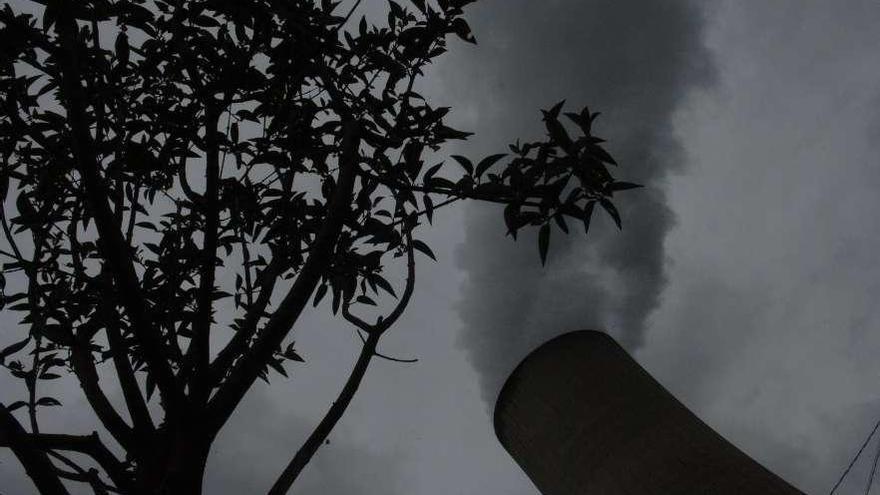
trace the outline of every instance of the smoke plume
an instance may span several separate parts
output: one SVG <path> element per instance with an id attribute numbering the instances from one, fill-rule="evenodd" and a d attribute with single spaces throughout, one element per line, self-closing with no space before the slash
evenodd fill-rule
<path id="1" fill-rule="evenodd" d="M 492 402 L 504 378 L 528 350 L 555 335 L 579 328 L 607 329 L 632 351 L 642 344 L 647 319 L 657 305 L 666 282 L 664 239 L 674 221 L 664 193 L 664 178 L 682 165 L 683 157 L 671 123 L 672 116 L 690 90 L 709 84 L 714 78 L 710 57 L 702 42 L 703 11 L 687 1 L 547 1 L 507 0 L 478 4 L 470 18 L 480 46 L 458 71 L 479 76 L 479 81 L 459 81 L 452 75 L 445 76 L 450 86 L 467 100 L 465 106 L 481 141 L 500 146 L 516 137 L 537 138 L 541 132 L 538 108 L 547 108 L 564 98 L 575 112 L 585 104 L 602 113 L 597 122 L 597 134 L 609 140 L 608 148 L 622 166 L 616 172 L 621 179 L 646 185 L 645 189 L 621 193 L 617 202 L 624 220 L 622 233 L 598 209 L 588 237 L 579 229 L 566 236 L 553 234 L 547 267 L 541 268 L 534 236 L 524 235 L 515 243 L 506 237 L 499 211 L 482 205 L 467 214 L 466 240 L 456 258 L 467 275 L 459 308 L 463 326 L 459 342 L 481 376 L 484 399 Z"/>

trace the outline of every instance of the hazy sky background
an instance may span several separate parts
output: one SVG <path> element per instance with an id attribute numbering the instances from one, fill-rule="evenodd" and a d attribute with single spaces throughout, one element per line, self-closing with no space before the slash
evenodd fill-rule
<path id="1" fill-rule="evenodd" d="M 482 0 L 468 10 L 479 46 L 458 44 L 429 75 L 422 89 L 438 104 L 451 104 L 459 126 L 478 132 L 473 141 L 457 150 L 480 156 L 503 148 L 515 137 L 538 138 L 542 132 L 539 111 L 566 97 L 572 110 L 586 104 L 602 113 L 597 129 L 621 164 L 620 175 L 650 187 L 621 196 L 625 230 L 620 234 L 600 213 L 589 238 L 553 236 L 547 268 L 541 270 L 535 241 L 527 236 L 515 244 L 505 237 L 500 208 L 480 204 L 439 214 L 429 237 L 441 261 L 420 264 L 414 304 L 381 346 L 384 353 L 421 359 L 414 366 L 376 361 L 348 412 L 292 492 L 300 494 L 461 494 L 536 495 L 536 490 L 494 439 L 489 413 L 502 379 L 531 348 L 556 334 L 580 328 L 604 328 L 620 339 L 655 376 L 712 426 L 744 450 L 809 494 L 826 493 L 880 413 L 880 308 L 880 269 L 876 261 L 880 246 L 880 59 L 880 3 L 872 0 L 831 1 L 789 0 L 743 1 Z M 319 310 L 308 313 L 294 336 L 308 364 L 293 368 L 293 380 L 256 385 L 218 440 L 208 467 L 206 494 L 263 493 L 338 392 L 360 346 L 350 327 Z M 66 408 L 47 417 L 45 431 L 91 431 L 94 427 L 75 382 L 59 380 L 55 387 Z M 0 491 L 6 495 L 33 492 L 16 460 L 4 452 L 0 458 Z M 862 493 L 873 446 L 841 494 Z M 19 395 L 19 383 L 1 378 L 0 400 Z M 376 17 L 384 8 L 381 0 L 364 0 L 364 11 Z M 2 314 L 3 326 L 11 329 L 16 315 Z"/>

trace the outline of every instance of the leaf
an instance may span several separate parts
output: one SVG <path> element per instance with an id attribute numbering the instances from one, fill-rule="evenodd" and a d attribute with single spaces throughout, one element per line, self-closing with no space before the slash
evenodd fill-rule
<path id="1" fill-rule="evenodd" d="M 291 342 L 285 350 L 283 354 L 285 358 L 295 361 L 300 362 L 306 362 L 294 349 L 295 342 Z"/>
<path id="2" fill-rule="evenodd" d="M 587 148 L 594 154 L 596 158 L 603 162 L 613 165 L 617 166 L 618 164 L 614 159 L 605 149 L 598 145 L 591 145 Z"/>
<path id="3" fill-rule="evenodd" d="M 332 293 L 332 312 L 335 316 L 338 312 L 340 307 L 341 299 L 341 290 L 334 286 Z"/>
<path id="4" fill-rule="evenodd" d="M 439 138 L 446 140 L 466 140 L 470 136 L 474 133 L 462 131 L 451 128 L 444 125 L 439 125 L 435 130 L 435 135 Z"/>
<path id="5" fill-rule="evenodd" d="M 378 287 L 384 290 L 394 297 L 396 298 L 397 296 L 392 285 L 384 278 L 379 275 L 374 275 L 374 281 Z"/>
<path id="6" fill-rule="evenodd" d="M 29 336 L 24 339 L 5 348 L 0 352 L 0 363 L 2 363 L 5 358 L 19 351 L 25 347 L 29 342 L 31 337 Z"/>
<path id="7" fill-rule="evenodd" d="M 313 307 L 317 307 L 317 306 L 326 294 L 328 289 L 327 284 L 322 284 L 317 288 L 315 297 L 313 301 Z"/>
<path id="8" fill-rule="evenodd" d="M 538 238 L 539 252 L 541 260 L 542 265 L 546 265 L 546 259 L 549 246 L 550 232 L 550 225 L 545 223 L 540 229 Z"/>
<path id="9" fill-rule="evenodd" d="M 442 162 L 433 166 L 424 174 L 423 178 L 423 182 L 426 183 L 430 182 L 432 177 L 436 174 L 438 170 L 442 167 L 443 163 Z"/>
<path id="10" fill-rule="evenodd" d="M 605 198 L 600 198 L 600 203 L 603 208 L 612 218 L 619 229 L 622 229 L 622 225 L 621 218 L 617 209 L 612 202 Z"/>
<path id="11" fill-rule="evenodd" d="M 233 295 L 229 293 L 224 291 L 216 290 L 212 292 L 212 300 L 217 300 L 225 298 L 230 297 Z"/>
<path id="12" fill-rule="evenodd" d="M 613 182 L 608 188 L 609 191 L 620 191 L 644 187 L 643 185 L 627 182 Z"/>
<path id="13" fill-rule="evenodd" d="M 152 252 L 157 255 L 161 255 L 162 254 L 162 250 L 159 246 L 154 243 L 145 242 L 143 245 L 149 250 Z"/>
<path id="14" fill-rule="evenodd" d="M 269 365 L 279 373 L 285 377 L 289 377 L 286 371 L 281 363 L 273 359 L 268 362 Z"/>
<path id="15" fill-rule="evenodd" d="M 434 188 L 450 189 L 454 190 L 456 187 L 456 183 L 448 179 L 441 177 L 435 177 L 426 183 L 427 187 Z"/>
<path id="16" fill-rule="evenodd" d="M 555 216 L 554 214 L 554 219 L 561 230 L 567 234 L 569 233 L 569 230 L 563 214 L 556 214 Z"/>
<path id="17" fill-rule="evenodd" d="M 595 205 L 595 201 L 589 201 L 584 209 L 583 219 L 585 234 L 588 234 L 591 221 L 591 217 L 593 213 Z"/>
<path id="18" fill-rule="evenodd" d="M 433 202 L 429 195 L 425 193 L 423 200 L 425 211 L 426 216 L 430 224 L 432 224 L 433 218 L 434 207 Z"/>
<path id="19" fill-rule="evenodd" d="M 50 397 L 43 397 L 36 401 L 36 404 L 42 406 L 62 406 L 61 402 L 54 398 Z"/>
<path id="20" fill-rule="evenodd" d="M 563 147 L 567 151 L 569 150 L 572 144 L 572 140 L 565 129 L 563 125 L 555 119 L 546 119 L 546 127 L 550 136 L 555 144 Z"/>
<path id="21" fill-rule="evenodd" d="M 475 175 L 478 177 L 482 176 L 485 172 L 501 159 L 507 156 L 507 154 L 495 154 L 487 157 L 480 161 L 476 167 L 475 171 Z"/>
<path id="22" fill-rule="evenodd" d="M 356 298 L 356 302 L 373 306 L 376 306 L 376 302 L 372 299 L 365 295 L 361 295 Z"/>
<path id="23" fill-rule="evenodd" d="M 458 37 L 464 41 L 469 43 L 476 44 L 476 40 L 471 33 L 471 29 L 465 19 L 459 17 L 454 19 L 451 26 L 453 30 Z"/>
<path id="24" fill-rule="evenodd" d="M 464 168 L 468 175 L 473 175 L 474 171 L 474 166 L 472 162 L 467 158 L 463 156 L 459 155 L 452 155 L 451 157 L 457 162 Z"/>
<path id="25" fill-rule="evenodd" d="M 546 111 L 541 110 L 544 115 L 545 120 L 551 119 L 555 120 L 558 116 L 561 110 L 565 103 L 565 100 L 562 100 L 551 108 L 550 110 Z"/>
<path id="26" fill-rule="evenodd" d="M 4 302 L 7 304 L 14 303 L 21 300 L 26 298 L 27 297 L 27 293 L 16 293 L 18 294 L 9 295 L 4 297 Z"/>
<path id="27" fill-rule="evenodd" d="M 564 115 L 577 125 L 582 131 L 585 136 L 591 136 L 591 129 L 592 119 L 590 119 L 588 109 L 585 109 L 583 113 L 579 114 L 570 112 L 566 112 Z"/>
<path id="28" fill-rule="evenodd" d="M 431 258 L 432 260 L 437 261 L 436 257 L 430 248 L 423 242 L 419 240 L 413 240 L 412 245 L 414 249 L 419 251 Z"/>
<path id="29" fill-rule="evenodd" d="M 28 404 L 24 401 L 19 400 L 12 403 L 5 407 L 8 412 L 12 412 L 22 407 L 28 406 L 26 405 Z"/>

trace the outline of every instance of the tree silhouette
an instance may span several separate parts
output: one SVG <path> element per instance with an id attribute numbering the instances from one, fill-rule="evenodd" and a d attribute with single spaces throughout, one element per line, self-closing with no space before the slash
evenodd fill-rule
<path id="1" fill-rule="evenodd" d="M 275 482 L 270 494 L 286 493 L 346 409 L 383 337 L 403 313 L 414 291 L 416 251 L 433 258 L 432 250 L 415 236 L 439 208 L 465 199 L 499 203 L 510 234 L 537 227 L 540 259 L 546 260 L 552 223 L 567 233 L 566 216 L 588 225 L 596 204 L 621 225 L 611 195 L 636 185 L 615 181 L 605 165 L 615 163 L 591 132 L 594 112 L 565 113 L 569 122 L 561 123 L 561 103 L 544 112 L 547 137 L 474 162 L 456 154 L 447 166 L 439 158 L 444 143 L 470 136 L 443 123 L 449 108 L 432 106 L 412 88 L 429 63 L 445 52 L 448 36 L 475 43 L 462 11 L 472 0 L 413 0 L 406 7 L 390 0 L 386 26 L 355 17 L 360 0 L 344 9 L 331 0 L 38 0 L 40 15 L 17 13 L 6 3 L 1 11 L 0 136 L 3 246 L 2 305 L 22 315 L 18 341 L 0 351 L 0 363 L 25 384 L 26 397 L 0 405 L 0 444 L 11 449 L 43 495 L 68 493 L 65 483 L 83 483 L 99 494 L 198 494 L 211 443 L 255 381 L 276 372 L 286 376 L 285 362 L 302 360 L 288 337 L 305 308 L 328 297 L 329 309 L 355 326 L 363 341 L 362 351 L 339 397 Z M 61 403 L 38 393 L 40 382 L 73 374 L 105 433 L 49 434 L 39 429 L 38 410 Z M 102 389 L 101 376 L 119 382 L 126 410 L 117 410 Z M 383 274 L 393 263 L 406 265 L 406 279 L 392 283 Z M 218 301 L 230 298 L 235 315 L 227 320 L 217 310 Z M 227 288 L 218 276 L 221 270 L 236 274 Z"/>

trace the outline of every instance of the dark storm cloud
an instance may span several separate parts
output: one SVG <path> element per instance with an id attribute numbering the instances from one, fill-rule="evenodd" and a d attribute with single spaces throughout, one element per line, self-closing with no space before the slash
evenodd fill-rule
<path id="1" fill-rule="evenodd" d="M 606 328 L 632 350 L 643 342 L 645 319 L 657 305 L 666 281 L 664 239 L 674 220 L 666 201 L 663 181 L 669 171 L 681 167 L 682 153 L 672 129 L 671 116 L 688 91 L 713 80 L 713 70 L 702 40 L 703 12 L 694 4 L 683 1 L 590 1 L 582 2 L 506 0 L 477 4 L 470 18 L 480 44 L 474 55 L 455 71 L 475 75 L 480 79 L 463 81 L 452 74 L 443 77 L 465 101 L 467 116 L 480 139 L 500 146 L 516 137 L 531 139 L 542 133 L 537 111 L 565 98 L 572 109 L 588 103 L 593 111 L 603 111 L 596 133 L 609 140 L 608 148 L 621 164 L 619 176 L 648 186 L 640 191 L 621 194 L 618 203 L 625 222 L 621 233 L 605 218 L 597 219 L 586 241 L 580 230 L 567 237 L 554 232 L 547 268 L 540 268 L 534 237 L 524 236 L 517 244 L 505 237 L 499 211 L 482 208 L 468 215 L 467 238 L 457 258 L 467 275 L 459 311 L 464 323 L 460 343 L 481 375 L 485 399 L 492 401 L 502 379 L 528 350 L 553 335 L 579 328 Z"/>

